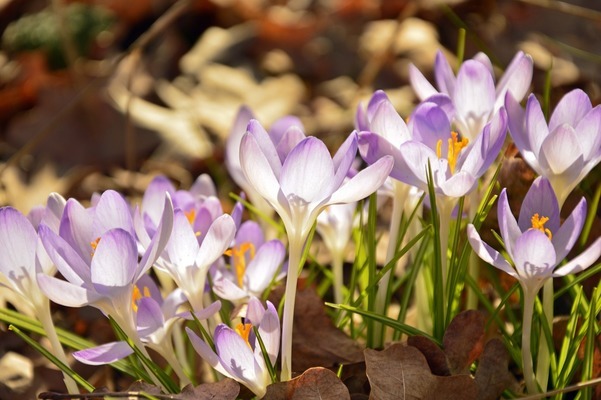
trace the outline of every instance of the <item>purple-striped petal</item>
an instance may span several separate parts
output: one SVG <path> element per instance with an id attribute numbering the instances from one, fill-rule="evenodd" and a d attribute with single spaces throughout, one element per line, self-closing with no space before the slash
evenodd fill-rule
<path id="1" fill-rule="evenodd" d="M 220 257 L 221 257 L 230 245 L 235 235 L 235 224 L 231 216 L 225 214 L 214 221 L 200 247 L 195 262 L 200 267 L 207 267 Z"/>
<path id="2" fill-rule="evenodd" d="M 548 137 L 544 140 L 541 146 L 541 151 L 539 155 L 539 164 L 550 169 L 553 174 L 558 175 L 563 173 L 580 160 L 583 164 L 583 151 L 580 145 L 577 134 L 571 126 L 565 124 L 558 127 L 550 133 Z"/>
<path id="3" fill-rule="evenodd" d="M 455 88 L 455 83 L 456 79 L 454 74 L 446 58 L 443 53 L 439 50 L 436 55 L 434 71 L 435 79 L 440 92 L 445 93 L 449 95 L 453 95 Z"/>
<path id="4" fill-rule="evenodd" d="M 42 274 L 37 274 L 37 279 L 38 285 L 44 294 L 51 300 L 56 303 L 69 307 L 80 307 L 88 305 L 92 305 L 102 297 L 98 294 L 84 288 L 50 276 Z"/>
<path id="5" fill-rule="evenodd" d="M 134 238 L 126 231 L 120 228 L 116 228 L 107 232 L 100 240 L 93 256 L 91 266 L 91 280 L 97 292 L 103 295 L 110 296 L 123 288 L 132 284 L 138 264 L 138 256 L 136 244 Z"/>
<path id="6" fill-rule="evenodd" d="M 574 127 L 577 126 L 578 122 L 592 109 L 591 101 L 584 91 L 580 89 L 575 89 L 564 95 L 555 108 L 549 120 L 549 131 L 553 131 L 558 127 L 564 124 Z"/>
<path id="7" fill-rule="evenodd" d="M 505 70 L 503 75 L 497 84 L 496 89 L 496 96 L 497 100 L 495 106 L 495 110 L 501 107 L 505 98 L 505 93 L 510 93 L 516 101 L 521 101 L 529 90 L 532 79 L 533 71 L 533 61 L 531 56 L 519 51 L 512 60 Z"/>
<path id="8" fill-rule="evenodd" d="M 87 284 L 91 284 L 91 278 L 90 267 L 69 244 L 64 239 L 57 235 L 49 228 L 44 225 L 40 225 L 39 230 L 40 239 L 48 255 L 64 278 L 75 285 L 80 286 Z M 90 245 L 89 252 L 91 253 L 93 249 Z"/>
<path id="9" fill-rule="evenodd" d="M 25 275 L 33 278 L 35 271 L 35 257 L 37 238 L 37 234 L 31 223 L 25 216 L 15 209 L 11 207 L 2 207 L 0 211 L 0 272 L 10 279 L 11 276 L 15 278 Z"/>
<path id="10" fill-rule="evenodd" d="M 284 195 L 291 202 L 295 202 L 299 201 L 308 203 L 321 200 L 331 194 L 331 192 L 326 192 L 331 184 L 335 174 L 333 162 L 329 152 L 324 143 L 318 139 L 313 137 L 308 137 L 297 145 L 288 155 L 283 165 L 280 178 L 281 189 Z"/>
<path id="11" fill-rule="evenodd" d="M 272 205 L 278 205 L 278 193 L 280 189 L 280 184 L 278 180 L 280 173 L 281 166 L 278 167 L 277 171 L 274 170 L 257 142 L 254 135 L 247 133 L 242 140 L 240 151 L 240 159 L 242 168 L 246 178 L 252 187 Z"/>
<path id="12" fill-rule="evenodd" d="M 548 180 L 543 177 L 538 177 L 532 184 L 522 203 L 518 220 L 520 230 L 524 232 L 528 229 L 532 228 L 532 224 L 531 220 L 534 214 L 538 214 L 540 218 L 545 217 L 549 218 L 548 222 L 544 226 L 550 230 L 554 236 L 560 225 L 560 212 L 559 207 L 555 193 Z"/>
<path id="13" fill-rule="evenodd" d="M 410 82 L 413 88 L 417 95 L 422 101 L 433 95 L 439 93 L 430 83 L 419 70 L 419 69 L 412 64 L 409 64 L 409 76 Z"/>
<path id="14" fill-rule="evenodd" d="M 134 276 L 134 280 L 138 280 L 142 275 L 146 273 L 158 258 L 165 248 L 169 241 L 173 229 L 174 211 L 169 194 L 165 193 L 163 211 L 159 224 L 147 250 L 142 257 Z"/>
<path id="15" fill-rule="evenodd" d="M 501 255 L 501 254 L 482 241 L 478 233 L 472 224 L 468 224 L 467 229 L 467 236 L 470 244 L 476 254 L 484 261 L 507 273 L 515 278 L 519 278 L 517 273 L 505 259 Z"/>
<path id="16" fill-rule="evenodd" d="M 247 286 L 250 292 L 256 295 L 261 295 L 273 279 L 276 272 L 281 265 L 286 255 L 286 250 L 283 244 L 278 240 L 271 240 L 260 247 L 254 257 L 247 266 L 245 276 L 247 282 Z"/>
<path id="17" fill-rule="evenodd" d="M 411 134 L 404 120 L 400 116 L 390 101 L 386 100 L 380 102 L 372 119 L 369 124 L 369 130 L 384 137 L 392 144 L 397 147 L 398 147 L 404 142 L 411 139 Z"/>
<path id="18" fill-rule="evenodd" d="M 522 232 L 510 208 L 507 196 L 507 191 L 505 188 L 501 191 L 497 205 L 498 222 L 501 235 L 504 241 L 505 247 L 511 259 L 513 259 L 513 248 L 517 239 L 521 236 Z"/>
<path id="19" fill-rule="evenodd" d="M 328 204 L 333 204 L 354 202 L 363 199 L 371 194 L 381 187 L 390 173 L 394 164 L 394 159 L 390 156 L 385 156 L 378 160 L 374 163 L 361 171 L 349 180 L 333 193 L 328 201 Z"/>
<path id="20" fill-rule="evenodd" d="M 601 255 L 601 238 L 597 238 L 585 251 L 561 267 L 556 270 L 553 275 L 554 277 L 559 276 L 564 276 L 566 275 L 580 272 L 587 268 L 597 261 Z"/>
<path id="21" fill-rule="evenodd" d="M 248 125 L 247 130 L 247 134 L 243 137 L 240 149 L 240 159 L 243 170 L 245 169 L 243 159 L 243 154 L 247 152 L 244 147 L 245 136 L 251 135 L 255 140 L 255 142 L 260 150 L 260 152 L 263 156 L 276 177 L 279 177 L 282 165 L 282 161 L 279 156 L 274 143 L 272 139 L 259 122 L 255 120 L 251 120 Z M 248 181 L 248 174 L 245 172 L 247 179 Z"/>
<path id="22" fill-rule="evenodd" d="M 120 228 L 128 232 L 130 235 L 135 236 L 132 217 L 130 209 L 127 203 L 121 194 L 112 190 L 108 190 L 102 194 L 98 203 L 95 208 L 92 229 L 93 238 L 101 237 L 106 232 L 115 228 Z"/>
<path id="23" fill-rule="evenodd" d="M 165 322 L 161 307 L 155 300 L 149 297 L 143 297 L 137 302 L 136 323 L 138 333 L 140 337 L 145 337 L 153 333 L 163 326 Z"/>
<path id="24" fill-rule="evenodd" d="M 124 341 L 120 341 L 118 342 L 113 342 L 102 345 L 96 347 L 74 352 L 72 354 L 75 359 L 85 364 L 92 365 L 100 365 L 109 364 L 124 358 L 130 355 L 135 351 Z"/>
<path id="25" fill-rule="evenodd" d="M 546 234 L 536 229 L 530 229 L 521 235 L 515 243 L 513 260 L 521 280 L 525 284 L 530 288 L 540 288 L 545 281 L 552 276 L 553 270 L 557 263 L 555 249 Z"/>
<path id="26" fill-rule="evenodd" d="M 558 261 L 563 260 L 568 254 L 578 239 L 579 237 L 586 219 L 587 209 L 587 201 L 583 198 L 576 206 L 570 215 L 559 228 L 554 230 L 550 227 L 552 234 L 552 243 L 556 250 Z"/>

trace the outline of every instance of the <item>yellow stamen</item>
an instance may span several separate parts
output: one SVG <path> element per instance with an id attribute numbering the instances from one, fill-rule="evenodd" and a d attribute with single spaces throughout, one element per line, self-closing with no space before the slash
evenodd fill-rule
<path id="1" fill-rule="evenodd" d="M 92 249 L 92 250 L 90 254 L 92 256 L 94 256 L 94 254 L 99 243 L 101 239 L 99 236 L 97 239 L 91 242 L 90 241 L 90 245 Z"/>
<path id="2" fill-rule="evenodd" d="M 465 137 L 458 141 L 459 136 L 457 132 L 452 131 L 451 136 L 448 140 L 447 159 L 451 172 L 454 173 L 458 157 L 462 149 L 466 147 L 469 143 L 469 139 Z M 438 158 L 442 158 L 442 140 L 438 140 L 436 147 L 436 153 Z"/>
<path id="3" fill-rule="evenodd" d="M 549 229 L 544 227 L 545 223 L 549 222 L 549 217 L 540 217 L 538 213 L 535 213 L 532 217 L 531 219 L 532 229 L 536 229 L 546 234 L 546 235 L 551 241 L 552 237 L 552 233 Z"/>
<path id="4" fill-rule="evenodd" d="M 232 257 L 231 265 L 234 270 L 236 274 L 237 282 L 239 287 L 243 288 L 243 280 L 246 269 L 246 253 L 250 251 L 250 259 L 252 260 L 255 255 L 255 248 L 253 244 L 249 242 L 245 242 L 240 245 L 227 250 L 226 249 L 225 255 Z"/>
<path id="5" fill-rule="evenodd" d="M 193 224 L 196 218 L 196 211 L 195 209 L 191 209 L 191 210 L 184 212 L 184 213 L 190 224 Z"/>
<path id="6" fill-rule="evenodd" d="M 135 285 L 133 290 L 132 297 L 132 308 L 134 312 L 138 312 L 138 304 L 137 304 L 139 300 L 145 297 L 149 297 L 151 296 L 150 291 L 148 287 L 144 286 L 142 292 L 140 292 L 140 291 L 137 285 Z"/>
<path id="7" fill-rule="evenodd" d="M 248 323 L 244 324 L 241 323 L 236 326 L 235 331 L 237 332 L 240 337 L 242 337 L 249 347 L 251 347 L 250 343 L 249 342 L 249 337 L 250 333 L 252 330 L 252 324 Z"/>

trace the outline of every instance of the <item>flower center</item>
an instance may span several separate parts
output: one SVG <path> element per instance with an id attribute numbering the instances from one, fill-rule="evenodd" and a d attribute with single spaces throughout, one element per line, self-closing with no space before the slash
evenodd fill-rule
<path id="1" fill-rule="evenodd" d="M 94 256 L 96 249 L 101 239 L 99 236 L 98 238 L 91 242 L 90 241 L 90 245 L 92 249 L 92 250 L 90 254 L 92 256 Z"/>
<path id="2" fill-rule="evenodd" d="M 246 254 L 250 252 L 249 261 L 253 259 L 255 255 L 255 248 L 253 244 L 249 242 L 245 242 L 226 251 L 224 254 L 231 257 L 231 265 L 236 275 L 238 287 L 243 288 L 243 280 L 246 269 L 246 265 L 247 261 Z"/>
<path id="3" fill-rule="evenodd" d="M 151 297 L 150 292 L 148 287 L 144 286 L 141 292 L 137 285 L 135 285 L 133 290 L 131 303 L 133 311 L 136 312 L 138 311 L 138 301 L 143 298 L 146 297 Z"/>
<path id="4" fill-rule="evenodd" d="M 544 227 L 545 223 L 549 221 L 549 217 L 540 217 L 538 213 L 536 213 L 532 216 L 531 220 L 532 228 L 530 229 L 536 229 L 544 233 L 550 240 L 552 239 L 552 235 L 551 231 L 547 228 Z"/>
<path id="5" fill-rule="evenodd" d="M 448 140 L 447 158 L 451 173 L 454 173 L 458 157 L 462 149 L 466 147 L 469 142 L 468 138 L 464 137 L 459 140 L 459 136 L 457 132 L 452 131 L 451 136 Z M 442 158 L 442 139 L 439 139 L 436 146 L 436 152 L 438 159 Z"/>
<path id="6" fill-rule="evenodd" d="M 249 337 L 250 333 L 252 330 L 252 324 L 248 323 L 243 324 L 241 323 L 237 325 L 235 329 L 236 333 L 241 337 L 242 337 L 249 347 L 251 347 L 250 343 L 249 342 Z"/>

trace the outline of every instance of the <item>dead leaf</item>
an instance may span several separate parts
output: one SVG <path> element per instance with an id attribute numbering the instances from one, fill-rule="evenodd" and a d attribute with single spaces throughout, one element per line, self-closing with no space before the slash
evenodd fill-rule
<path id="1" fill-rule="evenodd" d="M 432 373 L 439 376 L 451 376 L 445 353 L 438 345 L 428 338 L 423 336 L 413 336 L 408 338 L 407 344 L 417 348 L 425 357 Z"/>
<path id="2" fill-rule="evenodd" d="M 447 357 L 450 370 L 452 374 L 468 373 L 470 365 L 480 356 L 484 347 L 485 328 L 485 316 L 481 312 L 474 310 L 466 310 L 457 315 L 451 322 L 448 327 L 443 338 L 443 343 L 444 351 Z"/>
<path id="3" fill-rule="evenodd" d="M 292 346 L 293 358 L 292 370 L 298 372 L 317 366 L 331 368 L 344 363 L 363 362 L 363 347 L 340 330 L 334 326 L 330 318 L 326 313 L 323 301 L 312 287 L 304 288 L 299 287 L 296 298 L 294 319 L 293 342 Z M 274 304 L 278 304 L 284 289 L 282 285 L 272 292 L 270 299 Z"/>
<path id="4" fill-rule="evenodd" d="M 240 385 L 234 379 L 226 378 L 218 382 L 201 384 L 195 387 L 191 385 L 186 386 L 178 396 L 177 399 L 186 400 L 213 400 L 217 399 L 222 400 L 234 400 L 237 398 L 240 391 Z"/>
<path id="5" fill-rule="evenodd" d="M 504 344 L 499 338 L 493 338 L 486 343 L 484 350 L 479 360 L 478 367 L 475 376 L 475 380 L 478 387 L 478 400 L 493 400 L 498 398 L 504 390 L 513 385 L 517 385 L 516 378 L 508 371 L 508 354 Z"/>
<path id="6" fill-rule="evenodd" d="M 270 385 L 267 389 L 267 393 L 263 399 L 266 400 L 292 400 L 296 399 L 301 400 L 339 400 L 350 399 L 350 395 L 348 389 L 336 375 L 334 372 L 324 368 L 318 367 L 309 369 L 300 376 L 289 381 Z"/>
<path id="7" fill-rule="evenodd" d="M 444 400 L 468 400 L 477 398 L 477 387 L 473 379 L 468 375 L 461 375 L 446 377 L 435 376 L 431 372 L 424 356 L 417 348 L 400 344 L 395 344 L 382 351 L 365 349 L 366 370 L 371 386 L 370 400 L 405 400 L 414 399 L 427 400 L 431 399 Z"/>

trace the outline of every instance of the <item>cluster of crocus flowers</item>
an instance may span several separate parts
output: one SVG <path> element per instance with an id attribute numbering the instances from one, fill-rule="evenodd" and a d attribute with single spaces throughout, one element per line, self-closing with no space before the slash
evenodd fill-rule
<path id="1" fill-rule="evenodd" d="M 292 337 L 296 289 L 308 236 L 314 226 L 332 255 L 334 298 L 340 304 L 373 289 L 360 283 L 343 297 L 342 260 L 357 223 L 357 203 L 379 190 L 392 195 L 393 203 L 386 265 L 399 254 L 400 232 L 413 232 L 401 223 L 403 215 L 412 214 L 424 192 L 429 193 L 425 205 L 437 210 L 440 262 L 440 287 L 429 269 L 415 293 L 423 296 L 426 278 L 437 293 L 416 305 L 430 312 L 428 301 L 439 295 L 450 302 L 442 307 L 443 326 L 461 302 L 459 290 L 449 284 L 449 248 L 452 213 L 462 197 L 476 193 L 481 179 L 499 156 L 509 131 L 524 158 L 540 176 L 525 197 L 517 220 L 512 216 L 505 189 L 500 194 L 498 208 L 499 226 L 507 257 L 482 241 L 474 226 L 468 225 L 466 234 L 477 256 L 519 280 L 523 294 L 522 352 L 524 375 L 529 393 L 546 388 L 546 381 L 536 381 L 530 347 L 534 304 L 538 291 L 554 277 L 576 273 L 590 266 L 601 254 L 601 237 L 581 254 L 562 264 L 580 235 L 586 215 L 586 201 L 582 200 L 562 225 L 559 218 L 561 206 L 574 187 L 601 159 L 601 112 L 580 89 L 569 93 L 557 106 L 548 124 L 534 95 L 528 98 L 525 111 L 519 103 L 528 91 L 532 74 L 532 58 L 518 52 L 497 84 L 490 60 L 481 53 L 461 64 L 456 75 L 441 52 L 436 56 L 435 87 L 413 66 L 410 70 L 411 82 L 421 100 L 406 122 L 383 91 L 376 91 L 356 115 L 356 127 L 333 155 L 320 139 L 306 135 L 300 119 L 288 115 L 265 130 L 247 107 L 241 107 L 228 140 L 226 162 L 229 172 L 260 217 L 280 216 L 287 241 L 260 220 L 243 220 L 242 200 L 226 213 L 211 178 L 202 174 L 188 190 L 178 190 L 166 176 L 153 179 L 138 205 L 130 204 L 122 195 L 110 190 L 91 199 L 90 206 L 52 194 L 45 208 L 36 209 L 28 218 L 8 206 L 0 211 L 0 284 L 13 290 L 42 322 L 61 361 L 60 345 L 52 329 L 48 299 L 68 307 L 93 306 L 112 319 L 131 340 L 106 343 L 73 353 L 76 360 L 93 365 L 111 363 L 131 355 L 137 346 L 146 358 L 159 353 L 172 367 L 182 386 L 190 382 L 182 342 L 188 338 L 198 354 L 215 370 L 249 388 L 258 398 L 265 395 L 268 385 L 277 380 L 275 362 L 281 357 L 280 380 L 292 378 Z M 385 315 L 393 284 L 391 271 L 377 282 L 374 311 Z M 286 278 L 281 324 L 277 309 L 267 299 L 270 288 Z M 367 323 L 379 338 L 370 343 L 381 346 L 387 332 Z M 369 260 L 369 274 L 377 275 L 376 260 Z M 547 364 L 539 361 L 536 369 L 546 373 Z M 68 379 L 69 391 L 78 390 Z M 430 252 L 422 260 L 436 259 Z M 187 336 L 179 332 L 185 322 Z M 463 234 L 460 223 L 454 233 Z M 358 161 L 368 165 L 357 169 Z"/>

